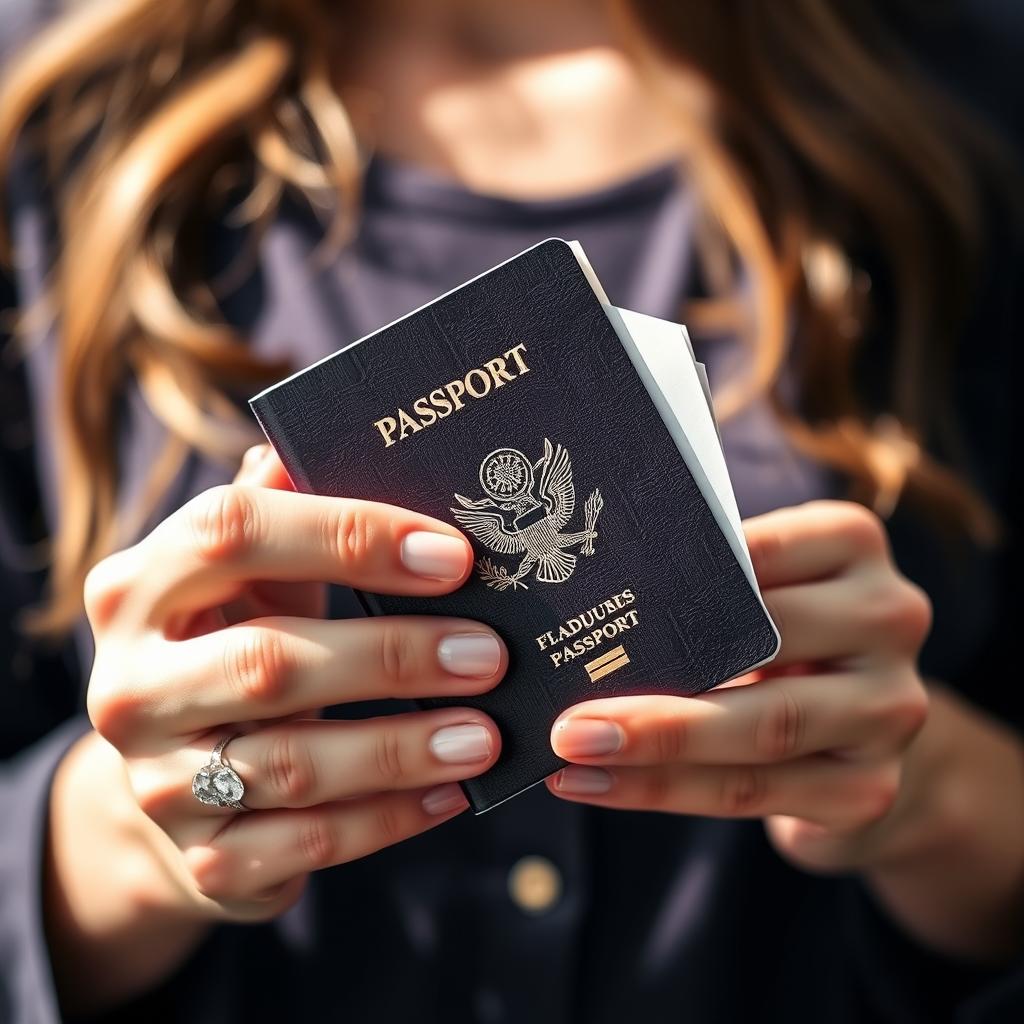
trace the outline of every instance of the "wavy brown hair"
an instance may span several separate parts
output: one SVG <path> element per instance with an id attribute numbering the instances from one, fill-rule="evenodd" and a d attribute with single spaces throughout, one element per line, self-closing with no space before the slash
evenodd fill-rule
<path id="1" fill-rule="evenodd" d="M 63 497 L 53 544 L 50 601 L 34 620 L 38 629 L 63 629 L 80 614 L 83 579 L 90 566 L 131 535 L 176 474 L 189 449 L 232 460 L 253 437 L 229 391 L 278 376 L 285 368 L 258 362 L 218 313 L 215 290 L 198 275 L 194 247 L 204 220 L 223 211 L 226 194 L 243 182 L 249 195 L 234 213 L 250 222 L 253 245 L 286 189 L 296 189 L 344 226 L 357 205 L 360 164 L 356 139 L 328 69 L 339 44 L 342 4 L 323 0 L 96 0 L 78 5 L 45 29 L 13 62 L 0 89 L 0 178 L 9 173 L 19 143 L 37 143 L 55 191 L 61 245 L 49 296 L 59 334 L 58 435 Z M 708 297 L 685 312 L 696 328 L 739 330 L 753 348 L 749 375 L 731 394 L 718 396 L 723 415 L 775 387 L 794 323 L 801 341 L 799 411 L 775 402 L 786 428 L 799 447 L 847 474 L 853 496 L 886 514 L 903 492 L 914 494 L 978 537 L 992 537 L 993 517 L 967 484 L 928 454 L 923 443 L 943 431 L 951 407 L 943 389 L 981 225 L 975 174 L 947 132 L 968 125 L 910 66 L 890 33 L 861 6 L 830 0 L 717 0 L 706 5 L 622 0 L 614 6 L 657 95 L 678 118 L 706 211 L 700 244 Z M 883 252 L 897 299 L 892 339 L 893 388 L 882 417 L 865 407 L 853 383 L 857 351 L 865 331 L 867 290 L 853 254 L 866 244 Z M 120 495 L 115 439 L 116 399 L 131 375 L 168 434 L 138 508 L 125 508 Z M 696 77 L 713 100 L 710 110 L 696 114 L 685 85 Z M 741 267 L 744 300 L 736 300 Z"/>

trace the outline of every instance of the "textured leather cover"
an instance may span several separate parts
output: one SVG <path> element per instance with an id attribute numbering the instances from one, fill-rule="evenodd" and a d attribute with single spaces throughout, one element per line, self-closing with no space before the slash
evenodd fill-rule
<path id="1" fill-rule="evenodd" d="M 451 595 L 429 599 L 362 594 L 372 614 L 449 614 L 477 619 L 497 629 L 512 655 L 507 675 L 496 689 L 479 697 L 422 701 L 425 707 L 474 705 L 493 717 L 503 734 L 502 756 L 494 768 L 463 786 L 477 814 L 518 793 L 563 766 L 549 746 L 550 727 L 561 710 L 590 697 L 656 692 L 689 695 L 707 690 L 774 655 L 777 636 L 567 243 L 550 239 L 254 398 L 251 405 L 298 488 L 322 494 L 363 498 L 405 506 L 460 526 L 473 543 L 478 562 L 468 583 Z M 486 397 L 464 399 L 464 407 L 386 446 L 376 421 L 413 406 L 413 402 L 518 345 L 528 370 L 493 385 Z M 556 666 L 551 656 L 598 630 L 601 634 L 585 652 Z M 480 570 L 486 558 L 495 584 L 528 564 L 518 586 L 490 587 Z M 593 517 L 594 490 L 603 502 L 591 531 L 588 514 Z M 504 500 L 530 484 L 520 499 Z"/>

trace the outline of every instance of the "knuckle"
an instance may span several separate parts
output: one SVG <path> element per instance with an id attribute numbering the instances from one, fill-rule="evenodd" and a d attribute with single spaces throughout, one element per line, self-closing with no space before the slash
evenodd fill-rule
<path id="1" fill-rule="evenodd" d="M 97 679 L 98 664 L 86 692 L 86 709 L 88 717 L 94 729 L 103 737 L 110 740 L 110 733 L 117 730 L 119 711 L 116 707 L 116 702 L 113 698 L 112 687 L 100 683 Z"/>
<path id="2" fill-rule="evenodd" d="M 110 556 L 95 564 L 86 575 L 83 586 L 83 600 L 85 612 L 90 623 L 94 628 L 102 628 L 110 623 L 116 614 L 127 592 L 127 588 L 119 578 L 119 574 L 115 572 L 115 556 Z"/>
<path id="3" fill-rule="evenodd" d="M 860 619 L 867 630 L 880 633 L 889 638 L 897 649 L 915 651 L 923 644 L 931 625 L 931 604 L 924 592 L 914 584 L 893 572 L 887 571 L 868 590 L 860 604 Z"/>
<path id="4" fill-rule="evenodd" d="M 86 575 L 83 584 L 83 602 L 86 613 L 93 623 L 98 616 L 99 609 L 106 596 L 107 588 L 107 569 L 104 559 L 92 566 Z"/>
<path id="5" fill-rule="evenodd" d="M 908 580 L 901 580 L 899 607 L 897 617 L 898 623 L 904 636 L 914 650 L 920 647 L 930 632 L 933 620 L 932 604 L 924 590 Z"/>
<path id="6" fill-rule="evenodd" d="M 131 735 L 135 732 L 143 715 L 147 700 L 139 688 L 123 686 L 114 678 L 104 680 L 98 664 L 86 693 L 86 710 L 91 723 L 96 732 L 118 749 L 122 749 Z"/>
<path id="7" fill-rule="evenodd" d="M 326 813 L 315 813 L 309 815 L 300 825 L 297 839 L 299 851 L 306 868 L 311 871 L 323 869 L 339 862 L 342 858 L 342 845 L 335 824 Z"/>
<path id="8" fill-rule="evenodd" d="M 758 815 L 766 803 L 767 791 L 767 777 L 765 772 L 756 765 L 742 765 L 727 770 L 723 773 L 720 797 L 720 803 L 723 813 L 730 817 L 740 817 Z"/>
<path id="9" fill-rule="evenodd" d="M 224 670 L 227 681 L 239 698 L 246 702 L 266 703 L 279 696 L 286 682 L 289 666 L 288 652 L 283 638 L 273 630 L 255 627 L 235 627 L 231 632 L 234 637 L 225 645 Z"/>
<path id="10" fill-rule="evenodd" d="M 801 749 L 806 726 L 806 713 L 804 707 L 787 687 L 780 685 L 773 690 L 770 698 L 756 718 L 753 742 L 754 749 L 761 759 L 771 762 L 787 760 L 797 755 Z"/>
<path id="11" fill-rule="evenodd" d="M 907 743 L 916 735 L 925 724 L 929 711 L 929 693 L 915 670 L 906 670 L 904 677 L 894 688 L 887 711 L 887 717 L 899 739 Z"/>
<path id="12" fill-rule="evenodd" d="M 668 771 L 650 770 L 645 772 L 639 784 L 641 806 L 650 810 L 669 810 L 672 799 L 673 788 Z"/>
<path id="13" fill-rule="evenodd" d="M 652 752 L 656 763 L 667 764 L 675 763 L 681 760 L 687 745 L 686 740 L 687 726 L 680 715 L 662 724 L 653 731 L 651 738 Z"/>
<path id="14" fill-rule="evenodd" d="M 328 550 L 334 550 L 342 565 L 358 565 L 367 559 L 371 551 L 373 540 L 373 526 L 372 521 L 366 510 L 357 503 L 347 502 L 342 504 L 337 513 L 330 517 L 327 526 Z"/>
<path id="15" fill-rule="evenodd" d="M 405 779 L 406 769 L 399 731 L 390 725 L 382 724 L 377 730 L 374 742 L 374 762 L 377 774 L 381 782 L 388 788 L 395 788 Z"/>
<path id="16" fill-rule="evenodd" d="M 309 803 L 316 790 L 317 773 L 311 749 L 291 730 L 283 729 L 266 735 L 267 745 L 263 765 L 264 777 L 272 793 L 282 806 L 303 806 Z"/>
<path id="17" fill-rule="evenodd" d="M 394 845 L 406 837 L 406 833 L 401 816 L 398 812 L 397 807 L 390 800 L 381 800 L 375 810 L 374 815 L 374 824 L 378 843 L 382 846 Z"/>
<path id="18" fill-rule="evenodd" d="M 865 825 L 873 823 L 886 816 L 893 808 L 899 796 L 901 784 L 901 763 L 894 761 L 879 767 L 862 783 L 862 805 L 861 824 Z"/>
<path id="19" fill-rule="evenodd" d="M 838 513 L 837 520 L 839 528 L 856 549 L 868 553 L 880 553 L 887 549 L 887 534 L 883 523 L 879 516 L 870 509 L 854 502 L 835 502 L 832 507 Z"/>
<path id="20" fill-rule="evenodd" d="M 415 644 L 409 630 L 398 623 L 380 620 L 382 624 L 379 633 L 379 662 L 384 678 L 384 682 L 395 688 L 400 688 L 408 682 L 417 678 L 419 666 Z"/>
<path id="21" fill-rule="evenodd" d="M 201 494 L 189 504 L 187 519 L 196 551 L 204 561 L 213 562 L 229 561 L 237 558 L 251 548 L 258 534 L 258 516 L 256 503 L 245 488 L 234 485 L 220 485 Z"/>

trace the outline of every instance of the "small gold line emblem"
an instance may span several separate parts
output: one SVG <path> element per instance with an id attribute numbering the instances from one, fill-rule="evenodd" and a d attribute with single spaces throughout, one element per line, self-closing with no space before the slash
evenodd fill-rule
<path id="1" fill-rule="evenodd" d="M 617 658 L 625 653 L 623 645 L 619 645 L 600 656 L 584 664 L 584 667 L 589 671 L 599 667 L 607 662 Z"/>
<path id="2" fill-rule="evenodd" d="M 597 680 L 608 674 L 615 671 L 629 663 L 629 658 L 624 649 L 624 645 L 620 645 L 584 665 L 592 682 Z"/>
<path id="3" fill-rule="evenodd" d="M 619 658 L 611 661 L 590 673 L 590 680 L 593 682 L 621 668 L 630 662 L 628 656 L 624 654 Z"/>

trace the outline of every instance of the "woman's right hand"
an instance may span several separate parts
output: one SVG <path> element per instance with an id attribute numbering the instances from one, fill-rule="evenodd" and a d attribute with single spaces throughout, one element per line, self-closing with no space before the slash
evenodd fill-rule
<path id="1" fill-rule="evenodd" d="M 381 617 L 332 621 L 322 618 L 326 582 L 377 592 L 425 596 L 447 594 L 466 580 L 472 565 L 471 545 L 455 527 L 405 509 L 376 503 L 295 493 L 272 452 L 258 449 L 245 463 L 238 482 L 204 492 L 168 518 L 141 542 L 99 563 L 86 582 L 87 611 L 96 637 L 96 656 L 87 698 L 94 729 L 118 752 L 136 805 L 155 825 L 151 847 L 182 901 L 180 909 L 216 919 L 252 920 L 274 916 L 295 900 L 309 871 L 358 859 L 422 832 L 465 810 L 467 804 L 457 782 L 488 769 L 499 755 L 500 735 L 491 719 L 470 707 L 422 711 L 361 720 L 332 721 L 316 718 L 317 709 L 351 701 L 478 694 L 496 685 L 506 668 L 508 652 L 491 629 L 475 621 L 438 616 Z M 190 782 L 221 737 L 234 734 L 224 754 L 245 783 L 244 812 L 199 803 Z"/>

